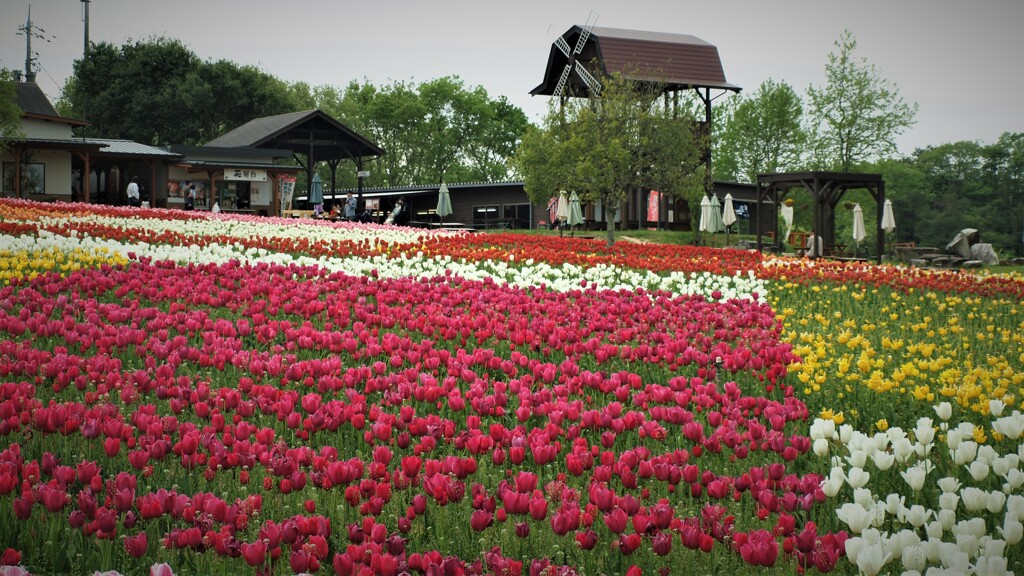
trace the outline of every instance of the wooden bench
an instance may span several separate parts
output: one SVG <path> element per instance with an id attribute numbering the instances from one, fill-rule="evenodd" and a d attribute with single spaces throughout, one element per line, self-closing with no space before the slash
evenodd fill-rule
<path id="1" fill-rule="evenodd" d="M 282 210 L 282 217 L 287 218 L 312 218 L 315 211 L 309 210 Z"/>

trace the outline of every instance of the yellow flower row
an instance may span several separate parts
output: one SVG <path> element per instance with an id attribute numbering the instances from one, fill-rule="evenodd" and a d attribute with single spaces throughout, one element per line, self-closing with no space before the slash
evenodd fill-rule
<path id="1" fill-rule="evenodd" d="M 31 279 L 42 273 L 54 272 L 65 275 L 80 269 L 98 267 L 104 265 L 126 265 L 129 261 L 123 256 L 101 248 L 90 250 L 77 249 L 66 252 L 51 247 L 46 249 L 13 251 L 0 249 L 0 284 L 6 285 L 16 279 Z"/>
<path id="2" fill-rule="evenodd" d="M 821 284 L 810 287 L 789 283 L 776 283 L 772 288 L 770 300 L 783 326 L 783 338 L 790 342 L 803 361 L 789 367 L 794 386 L 802 393 L 813 411 L 822 411 L 822 418 L 846 420 L 863 415 L 862 425 L 885 427 L 900 410 L 911 409 L 921 416 L 936 401 L 950 401 L 983 415 L 988 413 L 988 400 L 997 399 L 1012 407 L 1024 393 L 1024 304 L 1007 299 L 971 297 L 933 292 L 900 292 L 883 288 Z"/>

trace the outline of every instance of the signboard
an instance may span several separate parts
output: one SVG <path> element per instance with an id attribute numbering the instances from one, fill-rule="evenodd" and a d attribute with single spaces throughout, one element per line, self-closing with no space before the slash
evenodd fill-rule
<path id="1" fill-rule="evenodd" d="M 362 170 L 357 172 L 357 177 L 361 178 L 365 178 L 370 176 L 370 171 L 366 170 Z"/>
<path id="2" fill-rule="evenodd" d="M 296 180 L 295 176 L 282 176 L 280 179 L 280 200 L 281 204 L 280 211 L 283 212 L 291 209 L 292 201 L 295 188 Z"/>
<path id="3" fill-rule="evenodd" d="M 226 168 L 224 172 L 224 180 L 229 181 L 259 181 L 263 182 L 267 181 L 267 171 L 259 169 L 230 168 Z"/>

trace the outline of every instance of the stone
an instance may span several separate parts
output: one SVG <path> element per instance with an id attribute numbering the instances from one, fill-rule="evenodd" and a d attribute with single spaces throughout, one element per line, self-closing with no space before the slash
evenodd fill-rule
<path id="1" fill-rule="evenodd" d="M 998 256 L 995 252 L 990 243 L 977 243 L 970 246 L 970 260 L 979 260 L 988 265 L 996 265 L 1000 262 Z"/>

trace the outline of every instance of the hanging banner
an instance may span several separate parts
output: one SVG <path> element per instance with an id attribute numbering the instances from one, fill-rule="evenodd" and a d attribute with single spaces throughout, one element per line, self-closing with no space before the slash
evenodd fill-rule
<path id="1" fill-rule="evenodd" d="M 655 190 L 651 190 L 649 193 L 647 207 L 647 222 L 659 222 L 659 212 L 661 193 Z"/>
<path id="2" fill-rule="evenodd" d="M 281 201 L 280 212 L 282 213 L 287 210 L 291 210 L 292 201 L 294 193 L 296 181 L 296 177 L 292 176 L 282 175 L 280 178 L 280 203 Z"/>

